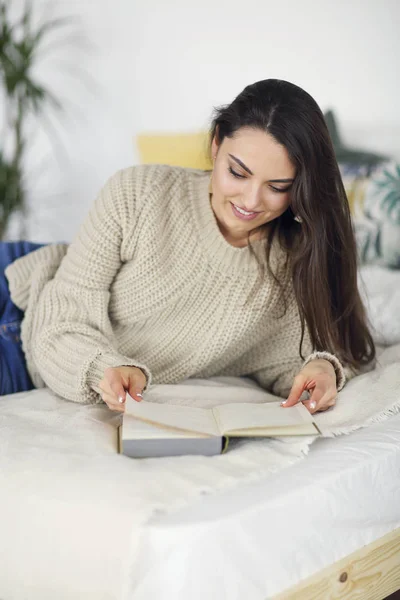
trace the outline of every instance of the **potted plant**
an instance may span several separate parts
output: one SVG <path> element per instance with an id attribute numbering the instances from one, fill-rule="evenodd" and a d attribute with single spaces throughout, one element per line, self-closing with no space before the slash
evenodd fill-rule
<path id="1" fill-rule="evenodd" d="M 70 25 L 74 19 L 67 17 L 45 20 L 34 26 L 32 1 L 27 0 L 23 8 L 21 15 L 17 18 L 11 16 L 11 0 L 0 0 L 0 94 L 5 104 L 4 123 L 4 131 L 0 139 L 0 240 L 4 237 L 10 217 L 17 210 L 23 217 L 26 212 L 26 193 L 24 171 L 24 160 L 27 147 L 26 127 L 27 119 L 33 117 L 37 119 L 50 105 L 58 111 L 62 108 L 61 104 L 53 94 L 35 79 L 34 71 L 39 61 L 39 52 L 45 39 L 56 29 Z"/>

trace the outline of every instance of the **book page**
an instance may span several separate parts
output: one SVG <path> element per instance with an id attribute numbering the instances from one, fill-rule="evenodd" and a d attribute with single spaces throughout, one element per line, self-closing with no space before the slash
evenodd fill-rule
<path id="1" fill-rule="evenodd" d="M 282 426 L 278 427 L 270 426 L 269 427 L 229 430 L 229 433 L 225 434 L 228 437 L 267 437 L 304 436 L 308 436 L 312 435 L 316 436 L 321 435 L 314 423 L 305 423 L 292 426 Z"/>
<path id="2" fill-rule="evenodd" d="M 301 402 L 292 407 L 286 408 L 280 406 L 280 401 L 259 404 L 243 403 L 232 403 L 219 406 L 213 409 L 214 414 L 222 434 L 228 433 L 232 430 L 239 430 L 259 428 L 294 426 L 313 422 L 313 418 L 307 409 Z"/>
<path id="3" fill-rule="evenodd" d="M 149 423 L 157 424 L 160 426 L 170 427 L 177 430 L 220 436 L 218 427 L 211 409 L 204 409 L 193 407 L 168 404 L 161 404 L 144 400 L 138 402 L 134 400 L 127 393 L 126 398 L 125 414 L 141 419 Z"/>
<path id="4" fill-rule="evenodd" d="M 195 437 L 198 438 L 211 437 L 207 434 L 202 434 L 195 432 L 189 432 L 178 429 L 157 424 L 153 424 L 134 417 L 129 414 L 125 414 L 123 418 L 122 437 L 124 440 L 159 439 L 182 439 Z"/>

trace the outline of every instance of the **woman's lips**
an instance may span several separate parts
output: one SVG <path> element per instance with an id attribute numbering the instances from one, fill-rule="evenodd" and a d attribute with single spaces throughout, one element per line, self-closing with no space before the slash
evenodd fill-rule
<path id="1" fill-rule="evenodd" d="M 249 215 L 245 215 L 241 213 L 238 211 L 233 203 L 230 203 L 232 207 L 232 210 L 235 216 L 240 219 L 243 220 L 247 221 L 255 219 L 260 213 L 259 212 L 255 212 L 255 213 Z"/>

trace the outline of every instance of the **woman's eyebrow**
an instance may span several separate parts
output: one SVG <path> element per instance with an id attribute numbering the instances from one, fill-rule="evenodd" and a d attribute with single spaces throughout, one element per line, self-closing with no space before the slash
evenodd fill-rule
<path id="1" fill-rule="evenodd" d="M 253 175 L 253 172 L 239 159 L 233 155 L 231 154 L 227 154 L 236 162 L 246 171 L 251 175 Z"/>
<path id="2" fill-rule="evenodd" d="M 253 175 L 253 172 L 239 159 L 233 155 L 229 153 L 227 154 L 236 162 L 246 171 L 251 175 Z M 295 180 L 288 178 L 290 179 L 283 179 L 269 180 L 270 182 L 274 182 L 274 183 L 278 182 L 283 183 L 293 182 Z"/>

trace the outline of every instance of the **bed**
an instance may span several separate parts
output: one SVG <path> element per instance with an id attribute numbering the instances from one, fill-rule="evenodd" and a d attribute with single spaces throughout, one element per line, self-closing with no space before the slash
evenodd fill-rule
<path id="1" fill-rule="evenodd" d="M 202 598 L 268 600 L 303 600 L 341 598 L 381 599 L 400 588 L 400 414 L 387 421 L 342 437 L 316 440 L 306 459 L 258 483 L 245 486 L 235 492 L 206 497 L 175 514 L 153 518 L 142 533 L 140 559 L 135 577 L 135 600 L 172 598 L 198 600 Z"/>
<path id="2" fill-rule="evenodd" d="M 190 496 L 185 489 L 185 481 L 177 479 L 169 492 L 177 501 L 171 510 L 150 510 L 151 501 L 163 495 L 162 481 L 150 477 L 147 461 L 133 461 L 117 454 L 117 416 L 103 406 L 83 406 L 62 400 L 47 389 L 0 397 L 0 600 L 150 600 L 212 599 L 225 600 L 303 600 L 340 598 L 381 600 L 400 588 L 400 414 L 345 436 L 315 440 L 305 458 L 273 474 L 212 494 Z M 370 315 L 383 340 L 397 341 L 392 313 L 383 318 L 381 307 L 384 284 L 377 286 L 377 272 L 366 272 L 378 293 L 369 295 Z M 392 300 L 399 292 L 399 273 L 385 273 L 388 294 L 396 312 L 399 304 Z M 195 474 L 196 461 L 194 456 L 192 468 Z"/>
<path id="3" fill-rule="evenodd" d="M 400 588 L 400 414 L 345 436 L 316 440 L 305 459 L 276 473 L 218 494 L 195 496 L 169 512 L 154 511 L 138 524 L 135 518 L 147 501 L 162 493 L 159 482 L 147 479 L 145 461 L 141 461 L 143 480 L 132 474 L 132 459 L 116 455 L 115 417 L 101 407 L 77 407 L 53 396 L 47 389 L 0 398 L 1 427 L 0 518 L 0 599 L 7 600 L 88 599 L 176 600 L 208 598 L 229 599 L 360 598 L 378 600 Z M 183 493 L 177 484 L 175 494 Z"/>

